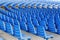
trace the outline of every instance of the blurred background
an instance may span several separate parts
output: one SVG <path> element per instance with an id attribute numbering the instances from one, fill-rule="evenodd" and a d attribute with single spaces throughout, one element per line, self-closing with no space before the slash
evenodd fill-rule
<path id="1" fill-rule="evenodd" d="M 10 1 L 11 2 L 17 2 L 22 1 L 26 2 L 30 1 L 29 2 L 33 1 L 37 2 L 38 1 L 42 2 L 40 1 L 45 2 L 60 2 L 60 0 L 4 0 L 0 0 L 0 2 Z"/>

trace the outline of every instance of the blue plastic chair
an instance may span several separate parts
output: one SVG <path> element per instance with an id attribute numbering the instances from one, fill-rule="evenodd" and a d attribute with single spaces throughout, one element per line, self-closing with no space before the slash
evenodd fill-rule
<path id="1" fill-rule="evenodd" d="M 59 28 L 60 22 L 59 14 L 55 14 L 55 21 L 56 25 L 55 23 L 57 29 L 57 33 L 60 34 L 60 30 L 59 32 L 60 28 L 59 30 L 60 26 Z"/>
<path id="2" fill-rule="evenodd" d="M 54 17 L 55 16 L 51 15 L 48 20 L 48 31 L 50 31 L 56 33 L 57 31 L 56 27 L 54 23 Z"/>
<path id="3" fill-rule="evenodd" d="M 6 32 L 10 34 L 11 35 L 13 35 L 13 28 L 11 24 L 7 22 L 5 22 L 6 30 Z"/>
<path id="4" fill-rule="evenodd" d="M 0 29 L 4 31 L 6 31 L 5 23 L 1 20 L 0 21 Z"/>
<path id="5" fill-rule="evenodd" d="M 30 37 L 28 37 L 21 33 L 19 25 L 14 25 L 14 36 L 18 38 L 20 40 L 30 40 Z"/>
<path id="6" fill-rule="evenodd" d="M 28 31 L 34 34 L 36 34 L 37 33 L 33 24 L 31 20 L 31 15 L 30 17 L 29 13 L 27 13 L 27 20 L 26 18 L 27 21 Z"/>
<path id="7" fill-rule="evenodd" d="M 39 26 L 37 29 L 37 35 L 42 37 L 46 39 L 47 40 L 50 38 L 54 38 L 52 37 L 54 36 L 46 34 L 45 29 L 43 26 Z"/>
<path id="8" fill-rule="evenodd" d="M 14 31 L 14 36 L 16 36 L 19 40 L 21 37 L 21 40 L 27 40 L 25 39 L 30 40 L 30 37 L 28 37 L 25 35 L 21 33 L 20 29 L 20 25 L 18 21 L 16 20 L 14 20 L 14 29 L 13 27 Z M 25 38 L 24 39 L 24 37 L 25 37 Z"/>

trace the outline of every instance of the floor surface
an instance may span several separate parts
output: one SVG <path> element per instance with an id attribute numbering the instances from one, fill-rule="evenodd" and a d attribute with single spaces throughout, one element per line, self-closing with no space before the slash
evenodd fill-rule
<path id="1" fill-rule="evenodd" d="M 4 40 L 18 40 L 18 39 L 4 32 L 0 30 L 0 37 L 4 38 Z M 31 40 L 46 40 L 42 38 L 37 36 L 30 33 L 28 33 L 24 31 L 21 32 L 31 37 Z M 48 34 L 53 35 L 54 38 L 48 40 L 60 40 L 60 35 L 55 34 L 53 33 L 47 32 Z"/>

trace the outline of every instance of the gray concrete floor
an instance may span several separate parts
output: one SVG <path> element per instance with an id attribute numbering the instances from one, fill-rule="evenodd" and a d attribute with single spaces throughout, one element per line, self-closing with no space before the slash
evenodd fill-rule
<path id="1" fill-rule="evenodd" d="M 6 40 L 16 40 L 18 39 L 14 37 L 0 30 L 0 37 L 4 38 Z M 30 33 L 28 33 L 24 31 L 21 32 L 29 36 L 31 36 L 31 40 L 46 40 L 42 38 L 37 36 Z M 53 33 L 47 32 L 48 34 L 53 35 L 54 38 L 48 40 L 60 40 L 60 35 L 58 35 Z"/>

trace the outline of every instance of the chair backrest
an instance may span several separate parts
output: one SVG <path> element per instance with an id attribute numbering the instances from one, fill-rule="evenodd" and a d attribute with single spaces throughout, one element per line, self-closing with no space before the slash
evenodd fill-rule
<path id="1" fill-rule="evenodd" d="M 9 24 L 10 22 L 13 26 L 14 24 L 14 22 L 12 18 L 9 18 Z"/>
<path id="2" fill-rule="evenodd" d="M 5 24 L 1 19 L 0 21 L 0 29 L 4 31 L 6 30 Z"/>
<path id="3" fill-rule="evenodd" d="M 20 25 L 14 25 L 13 30 L 14 28 L 14 36 L 18 38 L 22 38 L 22 35 L 21 30 L 19 26 Z"/>
<path id="4" fill-rule="evenodd" d="M 45 31 L 45 28 L 43 26 L 39 26 L 38 28 L 37 26 L 37 35 L 43 37 L 45 37 L 47 35 Z"/>
<path id="5" fill-rule="evenodd" d="M 10 23 L 6 22 L 5 21 L 6 31 L 6 32 L 12 35 L 13 35 L 13 27 Z"/>

